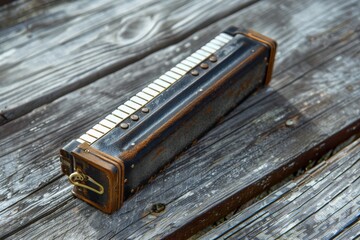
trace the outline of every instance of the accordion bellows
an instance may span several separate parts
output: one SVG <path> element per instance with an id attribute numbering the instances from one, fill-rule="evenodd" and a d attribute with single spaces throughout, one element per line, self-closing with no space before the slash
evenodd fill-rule
<path id="1" fill-rule="evenodd" d="M 109 114 L 91 129 L 77 139 L 72 141 L 60 150 L 61 167 L 64 174 L 68 175 L 70 183 L 74 185 L 73 191 L 74 195 L 106 213 L 111 213 L 120 208 L 124 201 L 133 194 L 187 146 L 212 126 L 223 116 L 238 104 L 242 100 L 258 88 L 270 82 L 276 49 L 276 42 L 255 32 L 234 27 L 230 27 L 185 59 L 179 63 Z"/>

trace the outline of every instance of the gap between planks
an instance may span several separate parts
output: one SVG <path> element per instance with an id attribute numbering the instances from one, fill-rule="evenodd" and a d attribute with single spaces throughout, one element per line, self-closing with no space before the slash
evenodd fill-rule
<path id="1" fill-rule="evenodd" d="M 320 151 L 324 151 L 326 150 L 322 147 L 320 147 L 324 144 L 321 143 L 319 143 L 319 146 L 313 146 L 312 151 L 314 151 L 316 152 L 312 154 L 314 154 L 318 153 Z M 333 139 L 332 140 L 339 141 L 339 140 L 338 136 L 335 136 L 331 137 L 335 139 Z M 343 132 L 339 133 L 340 136 L 346 136 L 342 133 L 346 132 L 346 128 Z M 325 144 L 328 147 L 332 145 L 330 144 Z M 352 129 L 352 126 L 348 126 L 349 129 Z M 173 172 L 171 173 L 171 172 L 168 174 L 174 174 Z M 330 140 L 331 143 L 331 141 L 331 139 L 327 139 Z M 356 130 L 356 129 L 357 128 L 353 129 Z M 321 117 L 321 112 L 320 115 Z M 91 210 L 90 208 L 89 210 Z M 67 230 L 69 230 L 68 228 Z M 73 228 L 72 230 L 74 230 Z M 170 203 L 171 205 L 171 202 Z"/>
<path id="2" fill-rule="evenodd" d="M 176 43 L 191 35 L 195 31 L 205 27 L 227 16 L 237 12 L 257 2 L 257 0 L 244 0 L 240 2 L 234 1 L 222 8 L 216 7 L 217 2 L 206 3 L 202 2 L 195 4 L 191 2 L 184 2 L 170 3 L 160 2 L 156 3 L 139 1 L 131 4 L 143 9 L 139 11 L 133 7 L 125 14 L 124 19 L 128 18 L 129 24 L 123 24 L 124 28 L 114 30 L 119 32 L 136 31 L 128 28 L 137 27 L 136 21 L 141 21 L 140 13 L 151 15 L 169 15 L 165 22 L 169 21 L 183 15 L 193 6 L 197 7 L 195 11 L 188 14 L 179 21 L 174 28 L 168 28 L 167 24 L 155 24 L 149 32 L 150 36 L 142 36 L 143 42 L 135 38 L 133 43 L 123 46 L 114 40 L 110 43 L 105 44 L 114 33 L 111 31 L 102 33 L 104 36 L 90 38 L 89 43 L 85 44 L 80 40 L 84 37 L 79 35 L 79 42 L 74 36 L 59 38 L 59 36 L 45 35 L 40 43 L 33 40 L 38 49 L 32 46 L 33 52 L 39 51 L 36 56 L 32 53 L 26 58 L 29 53 L 21 53 L 24 42 L 20 44 L 19 50 L 14 46 L 3 54 L 10 54 L 15 49 L 14 53 L 6 58 L 13 64 L 6 62 L 2 64 L 3 69 L 0 73 L 4 82 L 3 93 L 0 88 L 0 115 L 1 113 L 0 124 L 4 124 L 21 116 L 66 94 L 81 88 L 99 79 L 130 65 L 163 48 Z M 82 25 L 91 19 L 76 22 L 77 18 L 69 15 L 70 20 L 65 30 L 75 28 Z M 112 13 L 107 16 L 115 17 L 104 22 L 98 27 L 106 30 L 106 24 L 111 24 L 122 15 Z M 97 6 L 101 11 L 117 9 L 117 2 L 110 1 L 102 7 Z M 55 66 L 49 61 L 44 62 L 44 58 L 49 58 L 60 55 L 56 60 Z M 201 13 L 211 5 L 213 10 L 201 18 L 205 14 Z M 186 21 L 187 17 L 198 19 L 197 23 Z M 81 18 L 86 18 L 88 14 L 78 13 Z M 140 29 L 136 29 L 140 35 L 145 32 Z M 136 20 L 131 19 L 130 15 L 138 16 Z M 43 49 L 44 42 L 51 45 Z M 122 8 L 130 8 L 129 4 L 125 6 L 120 4 Z M 83 26 L 80 33 L 90 26 Z M 80 53 L 76 51 L 76 46 L 81 49 Z M 25 55 L 20 59 L 16 58 L 20 55 Z M 56 25 L 55 29 L 63 29 Z M 148 20 L 156 21 L 154 17 Z M 26 21 L 20 25 L 27 25 Z M 30 21 L 30 25 L 37 25 Z M 86 5 L 95 5 L 94 2 Z M 101 51 L 96 53 L 98 47 Z M 36 35 L 31 38 L 36 40 Z M 63 54 L 70 51 L 69 55 Z M 112 2 L 113 7 L 108 6 Z M 205 5 L 199 8 L 199 4 Z M 85 34 L 93 32 L 89 30 Z M 76 5 L 81 3 L 72 2 Z M 93 29 L 94 33 L 99 30 Z M 199 11 L 197 15 L 193 13 Z M 95 50 L 91 50 L 92 45 Z M 75 43 L 69 46 L 71 42 Z M 135 21 L 132 25 L 131 21 Z M 34 66 L 26 66 L 30 64 Z"/>
<path id="3" fill-rule="evenodd" d="M 335 54 L 335 56 L 336 56 L 336 55 Z"/>
<path id="4" fill-rule="evenodd" d="M 356 183 L 359 179 L 360 139 L 357 139 L 331 157 L 280 188 L 269 195 L 236 214 L 229 219 L 202 236 L 200 239 L 241 239 L 245 237 L 273 239 L 277 238 L 294 239 L 332 239 L 342 235 L 352 236 L 350 239 L 356 238 L 360 231 L 356 232 L 356 226 L 360 216 L 350 209 L 353 207 L 360 209 L 359 201 L 355 201 L 356 195 L 342 204 L 331 207 L 333 202 L 337 199 L 344 199 L 349 195 L 354 195 L 356 191 Z M 344 208 L 349 214 L 344 215 Z M 288 216 L 285 223 L 284 222 L 285 216 Z M 324 229 L 325 224 L 329 225 Z"/>

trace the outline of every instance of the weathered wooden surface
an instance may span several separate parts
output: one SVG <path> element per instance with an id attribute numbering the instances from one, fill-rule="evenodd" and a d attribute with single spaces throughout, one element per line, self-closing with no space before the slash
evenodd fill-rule
<path id="1" fill-rule="evenodd" d="M 216 239 L 289 239 L 332 239 L 337 237 L 340 239 L 355 239 L 360 237 L 360 187 L 360 140 L 357 140 L 340 152 L 326 161 L 318 165 L 295 180 L 290 182 L 281 188 L 260 201 L 237 214 L 223 224 L 212 230 L 200 238 L 205 240 Z"/>
<path id="2" fill-rule="evenodd" d="M 0 236 L 32 238 L 62 237 L 85 238 L 115 237 L 120 238 L 163 237 L 175 233 L 189 236 L 217 219 L 305 164 L 311 158 L 315 158 L 358 131 L 360 95 L 359 82 L 359 18 L 358 13 L 359 5 L 356 1 L 280 2 L 274 0 L 254 4 L 210 25 L 188 20 L 194 29 L 204 28 L 183 41 L 163 49 L 117 72 L 63 96 L 35 110 L 0 127 L 0 159 L 1 163 L 0 188 Z M 251 27 L 279 41 L 279 49 L 272 89 L 264 90 L 253 96 L 236 109 L 217 126 L 189 149 L 152 183 L 127 202 L 121 210 L 111 216 L 105 215 L 71 196 L 69 185 L 60 173 L 57 152 L 62 145 L 94 124 L 97 119 L 126 99 L 155 77 L 192 52 L 197 46 L 231 24 Z M 159 202 L 166 203 L 166 211 L 158 216 L 147 214 L 151 205 Z M 294 126 L 286 127 L 285 123 L 289 118 L 294 120 Z"/>
<path id="3" fill-rule="evenodd" d="M 82 0 L 73 2 L 66 2 L 54 6 L 35 16 L 27 16 L 29 20 L 12 27 L 6 28 L 0 31 L 2 38 L 0 42 L 0 76 L 1 80 L 0 97 L 0 124 L 20 116 L 69 92 L 82 87 L 100 78 L 144 57 L 153 52 L 182 39 L 205 25 L 217 20 L 254 2 L 253 0 L 230 1 L 226 4 L 212 0 L 194 2 L 189 0 L 175 1 L 140 0 L 134 1 L 92 1 Z"/>

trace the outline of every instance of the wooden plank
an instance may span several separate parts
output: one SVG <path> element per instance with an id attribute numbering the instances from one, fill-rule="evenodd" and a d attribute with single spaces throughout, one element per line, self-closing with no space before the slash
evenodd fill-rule
<path id="1" fill-rule="evenodd" d="M 284 121 L 293 115 L 304 117 L 295 109 L 298 105 L 290 107 L 285 103 L 296 99 L 286 97 L 293 96 L 298 100 L 304 97 L 303 92 L 296 96 L 297 89 L 301 83 L 292 85 L 292 90 L 287 92 L 285 99 L 280 96 L 285 94 L 280 91 L 276 101 L 272 100 L 270 105 L 261 102 L 265 106 L 256 105 L 257 109 L 265 115 L 257 118 L 250 116 L 252 120 L 238 129 L 238 121 L 242 122 L 245 116 L 232 118 L 211 132 L 209 137 L 214 138 L 229 128 L 233 130 L 242 131 L 243 137 L 236 134 L 230 134 L 221 142 L 217 142 L 210 147 L 217 149 L 216 154 L 206 149 L 207 139 L 199 141 L 196 152 L 189 150 L 182 156 L 162 175 L 152 184 L 146 187 L 132 199 L 125 204 L 124 208 L 111 216 L 105 215 L 77 200 L 69 201 L 66 205 L 56 209 L 54 213 L 17 232 L 14 237 L 29 237 L 38 238 L 46 233 L 46 237 L 55 237 L 61 235 L 66 237 L 81 238 L 93 237 L 98 238 L 103 237 L 107 238 L 111 236 L 133 238 L 159 238 L 173 233 L 174 229 L 189 227 L 184 224 L 196 221 L 191 227 L 198 225 L 196 217 L 200 215 L 204 222 L 208 224 L 206 220 L 212 217 L 220 217 L 228 211 L 233 209 L 232 203 L 223 204 L 215 210 L 210 210 L 217 204 L 232 197 L 237 206 L 256 194 L 275 182 L 272 178 L 274 165 L 290 172 L 306 164 L 296 161 L 316 157 L 315 154 L 321 154 L 333 143 L 325 140 L 338 129 L 345 129 L 335 141 L 353 127 L 343 128 L 352 116 L 347 110 L 353 113 L 359 104 L 360 98 L 351 103 L 354 99 L 349 100 L 341 99 L 342 104 L 327 106 L 313 106 L 301 114 L 309 115 L 310 119 L 304 119 L 291 129 L 284 129 Z M 167 210 L 158 216 L 154 216 L 148 213 L 151 203 L 165 202 Z M 280 111 L 287 108 L 285 115 L 281 114 L 269 116 L 273 111 Z M 249 183 L 255 187 L 246 192 L 242 191 L 234 196 L 234 192 L 247 189 Z M 274 122 L 280 117 L 276 125 L 263 127 L 267 121 Z M 313 81 L 313 85 L 306 87 L 315 88 L 314 78 L 302 78 L 301 80 Z M 259 140 L 260 136 L 250 136 L 255 133 L 265 135 L 267 139 Z M 332 64 L 321 72 L 326 72 L 334 67 L 341 67 Z M 346 116 L 333 115 L 341 109 Z M 276 176 L 289 175 L 280 171 Z M 248 141 L 251 143 L 244 146 L 239 145 Z M 302 140 L 312 140 L 310 145 Z M 316 83 L 323 82 L 317 78 Z M 276 109 L 270 108 L 276 104 Z M 235 182 L 240 184 L 230 186 Z M 210 214 L 201 216 L 204 212 Z M 320 100 L 315 96 L 314 101 Z M 250 132 L 245 133 L 246 127 Z M 267 113 L 264 109 L 271 109 Z M 250 108 L 247 112 L 254 111 Z M 336 97 L 334 101 L 340 101 Z"/>
<path id="2" fill-rule="evenodd" d="M 8 4 L 14 1 L 15 0 L 1 0 L 0 2 L 0 6 Z"/>
<path id="3" fill-rule="evenodd" d="M 360 207 L 360 191 L 359 187 L 360 181 L 360 139 L 359 139 L 334 156 L 292 181 L 288 183 L 280 189 L 272 193 L 268 196 L 242 211 L 201 237 L 200 239 L 241 239 L 245 238 L 256 239 L 332 239 L 341 235 L 348 234 L 348 230 L 354 234 L 344 239 L 355 239 L 360 232 L 355 233 L 355 226 L 358 225 L 360 217 L 359 213 Z"/>
<path id="4" fill-rule="evenodd" d="M 71 138 L 76 137 L 85 129 L 93 125 L 98 117 L 94 112 L 102 115 L 105 109 L 111 109 L 125 99 L 159 73 L 168 69 L 170 61 L 175 63 L 197 48 L 191 38 L 181 43 L 163 50 L 134 65 L 62 98 L 0 128 L 5 140 L 1 142 L 3 168 L 1 169 L 3 185 L 1 191 L 4 197 L 2 216 L 7 216 L 1 224 L 2 234 L 17 232 L 18 236 L 35 227 L 40 229 L 30 235 L 35 237 L 49 232 L 48 228 L 54 228 L 53 236 L 59 234 L 76 237 L 97 236 L 110 236 L 123 229 L 128 229 L 128 234 L 136 228 L 152 221 L 165 221 L 162 216 L 144 215 L 152 203 L 161 202 L 168 203 L 175 199 L 186 200 L 190 197 L 198 198 L 197 203 L 201 204 L 205 200 L 197 195 L 202 193 L 194 188 L 194 183 L 198 183 L 200 176 L 204 176 L 205 186 L 216 179 L 209 179 L 218 166 L 224 172 L 230 167 L 225 164 L 222 168 L 222 163 L 240 161 L 247 163 L 241 171 L 258 169 L 262 169 L 262 162 L 268 159 L 257 158 L 262 145 L 256 142 L 269 134 L 274 138 L 262 140 L 263 146 L 272 142 L 279 135 L 286 134 L 296 129 L 284 129 L 283 122 L 288 118 L 297 116 L 297 110 L 290 105 L 294 103 L 307 116 L 301 119 L 298 133 L 305 129 L 302 137 L 309 139 L 315 131 L 314 141 L 298 150 L 294 154 L 312 149 L 319 154 L 331 146 L 325 145 L 315 151 L 314 146 L 327 139 L 338 129 L 343 129 L 355 122 L 354 103 L 346 105 L 344 94 L 351 90 L 356 95 L 358 90 L 351 78 L 341 81 L 338 85 L 328 81 L 329 74 L 319 79 L 312 79 L 306 73 L 333 59 L 350 59 L 353 65 L 357 65 L 350 56 L 341 53 L 358 45 L 358 34 L 352 30 L 357 21 L 352 10 L 354 2 L 347 2 L 340 5 L 334 3 L 326 3 L 319 18 L 312 19 L 312 23 L 320 27 L 317 31 L 302 23 L 296 29 L 291 22 L 291 35 L 282 21 L 268 29 L 266 16 L 273 15 L 289 19 L 296 11 L 298 20 L 318 3 L 307 2 L 302 4 L 284 3 L 285 12 L 272 3 L 262 3 L 250 8 L 244 13 L 240 12 L 197 33 L 194 36 L 206 39 L 230 24 L 243 22 L 247 26 L 251 26 L 279 40 L 280 46 L 277 64 L 277 75 L 274 79 L 273 85 L 276 91 L 285 87 L 286 98 L 273 91 L 265 91 L 249 99 L 226 118 L 225 122 L 216 128 L 178 159 L 170 169 L 126 204 L 122 210 L 111 216 L 106 216 L 77 200 L 71 200 L 70 194 L 60 196 L 67 205 L 53 204 L 42 196 L 50 192 L 42 186 L 59 177 L 56 149 Z M 319 124 L 323 133 L 316 130 L 311 122 L 306 124 L 307 118 L 324 112 L 314 124 Z M 249 143 L 254 154 L 250 152 L 244 153 L 244 146 L 239 147 L 232 142 Z M 342 73 L 352 66 L 342 66 L 340 61 L 333 60 L 332 66 L 339 67 Z M 343 114 L 331 116 L 330 109 L 335 110 L 345 105 Z M 168 209 L 169 213 L 183 213 L 179 208 L 169 205 Z M 37 225 L 52 220 L 56 226 L 47 223 L 41 228 Z M 311 82 L 305 86 L 301 80 L 309 78 Z M 69 186 L 59 182 L 58 190 Z M 309 45 L 309 35 L 317 36 Z M 225 185 L 214 185 L 214 189 L 220 187 L 226 191 Z M 334 4 L 338 5 L 339 11 L 332 12 Z M 171 225 L 164 225 L 169 234 Z M 301 47 L 303 51 L 299 53 L 294 50 Z M 41 218 L 48 213 L 53 213 L 47 218 Z M 350 76 L 356 76 L 356 72 L 349 72 Z M 335 90 L 343 93 L 337 97 Z M 330 128 L 325 128 L 322 124 L 329 124 Z M 244 174 L 244 179 L 249 178 L 249 174 Z M 264 106 L 263 102 L 273 99 Z M 236 179 L 230 173 L 229 179 Z M 27 219 L 19 225 L 20 219 Z M 323 39 L 327 39 L 327 44 L 323 44 Z M 5 198 L 8 192 L 12 197 Z M 111 90 L 103 86 L 112 86 Z M 172 226 L 177 229 L 183 226 Z M 315 86 L 325 89 L 311 88 Z M 335 27 L 341 23 L 341 28 Z M 248 153 L 248 158 L 242 158 Z M 41 208 L 41 215 L 37 214 Z M 188 215 L 186 220 L 192 219 Z"/>
<path id="5" fill-rule="evenodd" d="M 166 71 L 169 67 L 170 61 L 174 64 L 193 51 L 198 43 L 190 38 L 185 41 L 148 58 L 137 65 L 123 70 L 88 87 L 75 92 L 18 120 L 1 128 L 1 135 L 3 139 L 1 143 L 1 153 L 4 170 L 1 175 L 3 181 L 8 183 L 3 185 L 2 192 L 9 191 L 11 196 L 10 201 L 2 204 L 4 208 L 19 200 L 39 186 L 32 186 L 13 188 L 11 183 L 20 182 L 26 176 L 32 179 L 36 179 L 40 187 L 58 174 L 58 169 L 53 165 L 57 163 L 57 150 L 70 139 L 78 137 L 82 132 L 95 124 L 97 119 L 105 114 L 145 85 L 153 78 Z M 281 44 L 279 50 L 280 54 L 276 66 L 292 65 L 305 60 L 301 66 L 303 70 L 295 72 L 289 71 L 271 84 L 279 89 L 289 83 L 286 78 L 297 78 L 310 69 L 337 55 L 357 34 L 349 35 L 354 24 L 349 13 L 345 10 L 326 21 L 313 22 L 325 30 L 316 33 L 326 39 L 328 33 L 332 35 L 328 43 L 331 47 L 325 46 L 321 48 L 323 44 L 321 39 L 316 43 L 308 44 L 308 37 L 299 38 L 304 32 L 306 28 L 299 27 L 298 32 L 292 30 L 292 39 L 282 31 L 288 32 L 284 26 L 280 29 L 281 21 L 278 27 L 272 27 L 281 31 L 273 32 L 274 36 Z M 250 25 L 252 20 L 245 21 L 244 14 L 240 13 L 211 26 L 196 34 L 195 38 L 201 36 L 204 40 L 209 38 L 236 20 Z M 292 62 L 287 56 L 292 55 L 287 51 L 293 51 L 293 48 L 289 48 L 290 42 L 304 49 L 302 56 L 298 55 Z M 270 6 L 266 5 L 263 10 L 261 6 L 250 10 L 252 15 L 258 12 L 255 18 L 266 18 Z M 338 32 L 330 31 L 338 23 L 341 16 L 348 16 L 341 20 L 346 23 Z M 261 23 L 256 28 L 262 32 L 266 32 L 267 26 Z M 315 58 L 308 58 L 315 53 L 320 53 Z M 294 11 L 299 11 L 299 6 L 293 6 Z M 13 159 L 17 159 L 17 165 L 13 165 Z M 160 65 L 152 65 L 155 61 Z M 323 18 L 327 17 L 325 10 Z M 113 86 L 107 89 L 103 86 Z M 341 41 L 344 37 L 348 41 Z M 294 12 L 289 11 L 289 16 Z M 349 4 L 349 9 L 353 6 Z M 16 198 L 16 194 L 21 195 Z"/>
<path id="6" fill-rule="evenodd" d="M 26 22 L 30 22 L 33 17 L 37 16 L 42 13 L 43 14 L 44 12 L 58 4 L 65 2 L 65 0 L 44 0 L 40 1 L 34 0 L 18 0 L 14 1 L 10 0 L 5 4 L 0 1 L 0 29 L 4 30 L 15 26 L 20 23 Z"/>
<path id="7" fill-rule="evenodd" d="M 100 78 L 142 58 L 151 53 L 187 37 L 193 32 L 256 1 L 252 0 L 230 1 L 226 4 L 210 0 L 195 2 L 187 0 L 173 2 L 169 1 L 144 0 L 132 1 L 113 1 L 109 0 L 93 1 L 79 0 L 55 5 L 48 10 L 45 6 L 43 11 L 28 20 L 13 27 L 0 30 L 0 77 L 1 81 L 0 96 L 0 124 L 16 118 L 67 93 L 84 86 Z"/>
<path id="8" fill-rule="evenodd" d="M 347 239 L 351 240 L 354 239 L 358 239 L 360 236 L 360 221 L 359 221 L 354 224 L 345 228 L 335 239 Z"/>
<path id="9" fill-rule="evenodd" d="M 329 95 L 318 88 L 317 83 L 332 82 L 317 76 L 335 69 L 340 69 L 342 64 L 330 64 L 326 67 L 317 69 L 300 79 L 307 83 L 295 83 L 288 89 L 279 92 L 280 97 L 277 101 L 273 97 L 266 98 L 271 104 L 263 102 L 254 106 L 256 110 L 249 109 L 248 111 L 259 111 L 265 114 L 248 122 L 245 126 L 237 128 L 239 122 L 244 122 L 242 118 L 235 118 L 228 121 L 214 132 L 216 141 L 212 148 L 217 148 L 216 152 L 201 151 L 201 143 L 195 155 L 192 151 L 182 156 L 180 161 L 184 159 L 192 163 L 184 166 L 183 171 L 192 176 L 201 176 L 201 179 L 195 177 L 188 180 L 183 178 L 181 182 L 173 181 L 178 184 L 171 183 L 174 189 L 167 190 L 166 194 L 173 194 L 172 198 L 167 199 L 166 205 L 169 210 L 156 220 L 144 219 L 123 230 L 118 228 L 115 237 L 124 237 L 132 239 L 147 238 L 184 238 L 209 224 L 249 200 L 296 169 L 304 166 L 312 159 L 339 140 L 353 127 L 359 131 L 360 124 L 358 110 L 360 101 L 359 92 L 355 93 L 356 99 L 350 100 L 348 95 L 342 100 L 334 100 L 338 97 L 332 96 L 333 100 L 344 103 L 330 106 L 325 103 L 308 108 L 304 111 L 298 112 L 304 105 L 303 100 L 314 93 Z M 334 114 L 338 118 L 344 117 L 336 114 L 341 108 L 346 115 L 344 121 L 349 121 L 346 108 L 356 114 L 354 125 L 334 135 L 341 127 L 333 128 L 336 121 Z M 284 120 L 293 116 L 303 118 L 300 124 L 288 135 L 283 123 L 275 124 L 278 117 Z M 223 139 L 216 138 L 228 127 L 239 134 L 229 134 Z M 291 102 L 291 106 L 284 107 L 287 109 L 285 116 L 279 113 L 283 107 L 278 107 L 288 101 Z M 353 61 L 359 50 L 350 58 L 343 56 L 348 60 Z M 154 190 L 152 185 L 145 194 L 149 195 Z M 336 85 L 336 92 L 345 91 L 345 89 L 341 90 Z M 179 167 L 170 172 L 174 174 L 179 170 Z M 202 168 L 191 171 L 190 169 L 196 167 Z M 263 108 L 272 109 L 269 113 Z M 253 133 L 261 134 L 254 138 Z M 324 138 L 324 133 L 329 137 L 334 136 L 330 138 Z M 208 147 L 209 143 L 205 141 L 204 145 Z M 267 127 L 261 126 L 267 124 L 272 125 Z M 247 128 L 255 132 L 249 133 Z M 359 82 L 358 77 L 353 83 Z M 251 128 L 250 124 L 257 125 Z M 333 81 L 339 80 L 332 77 Z M 163 185 L 168 186 L 164 183 L 158 183 Z M 324 101 L 318 99 L 319 103 Z M 141 195 L 137 197 L 143 199 Z"/>

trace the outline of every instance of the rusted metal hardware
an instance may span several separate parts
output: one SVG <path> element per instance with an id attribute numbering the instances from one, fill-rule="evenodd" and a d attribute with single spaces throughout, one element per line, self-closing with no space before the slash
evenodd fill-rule
<path id="1" fill-rule="evenodd" d="M 61 167 L 64 174 L 68 175 L 70 183 L 74 185 L 73 192 L 75 196 L 107 213 L 111 213 L 119 209 L 125 200 L 138 191 L 178 154 L 212 126 L 225 114 L 233 108 L 246 97 L 258 88 L 270 82 L 277 44 L 272 40 L 253 31 L 230 27 L 185 59 L 155 80 L 116 109 L 111 112 L 95 126 L 60 150 Z M 163 211 L 162 206 L 157 204 L 153 212 Z"/>
<path id="2" fill-rule="evenodd" d="M 101 195 L 102 194 L 104 193 L 104 187 L 100 184 L 90 177 L 80 172 L 73 172 L 69 177 L 69 181 L 75 186 L 87 189 Z M 97 186 L 98 189 L 91 187 L 88 185 L 86 185 L 86 182 L 88 181 Z"/>

